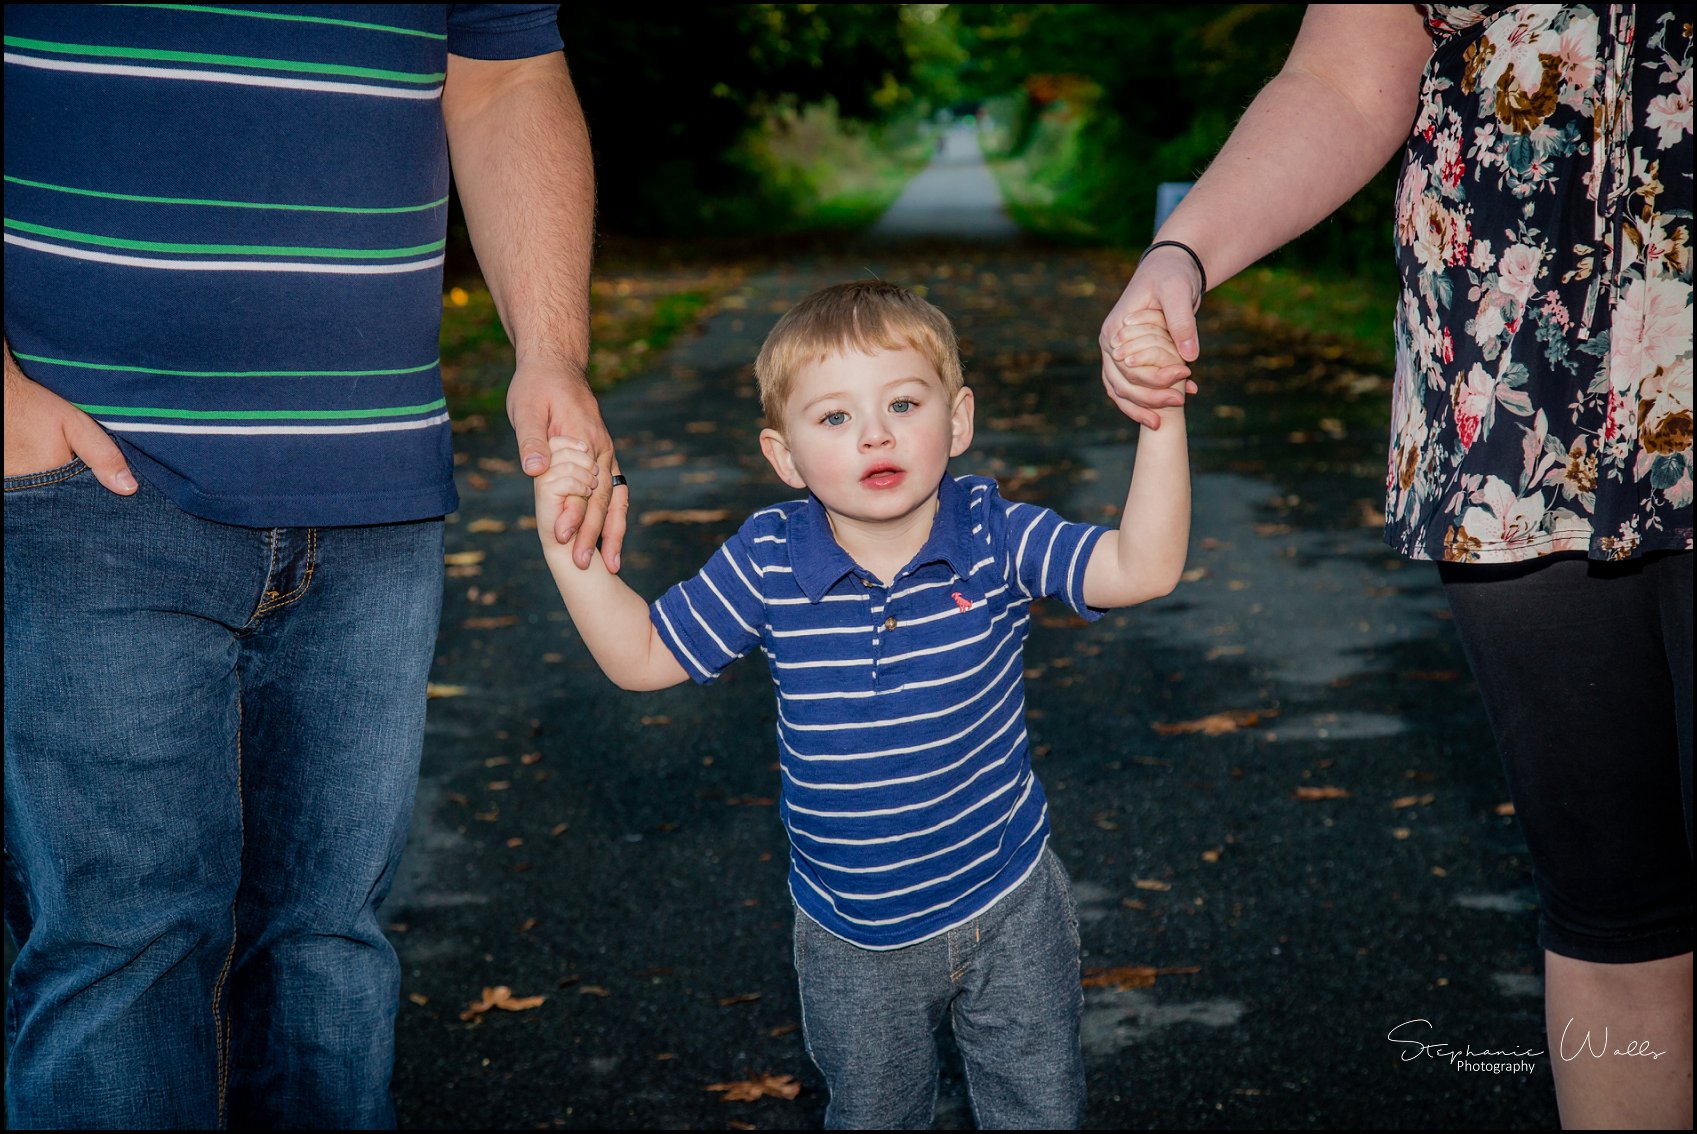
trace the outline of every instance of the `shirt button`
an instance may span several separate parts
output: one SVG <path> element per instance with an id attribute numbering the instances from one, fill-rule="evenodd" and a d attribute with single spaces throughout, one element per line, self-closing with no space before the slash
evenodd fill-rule
<path id="1" fill-rule="evenodd" d="M 897 620 L 892 616 L 886 618 L 884 625 L 884 630 L 893 630 L 897 625 Z"/>

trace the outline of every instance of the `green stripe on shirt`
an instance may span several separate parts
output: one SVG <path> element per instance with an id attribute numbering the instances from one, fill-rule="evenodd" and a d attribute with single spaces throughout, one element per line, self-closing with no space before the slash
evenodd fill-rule
<path id="1" fill-rule="evenodd" d="M 94 416 L 154 417 L 185 420 L 326 420 L 361 419 L 390 416 L 404 416 L 442 410 L 446 405 L 444 398 L 432 402 L 415 405 L 346 410 L 195 410 L 143 407 L 108 406 L 73 403 L 80 410 Z"/>
<path id="2" fill-rule="evenodd" d="M 428 364 L 412 367 L 368 370 L 248 371 L 201 371 L 179 370 L 72 360 L 15 352 L 15 358 L 49 365 L 130 373 L 138 373 L 168 376 L 224 378 L 285 377 L 352 377 L 389 376 L 419 373 L 433 369 L 441 363 L 439 357 Z"/>
<path id="3" fill-rule="evenodd" d="M 426 211 L 439 207 L 449 200 L 447 196 L 425 204 L 389 207 L 359 207 L 252 202 L 210 199 L 178 198 L 121 193 L 64 186 L 5 175 L 4 182 L 57 192 L 100 198 L 146 203 L 321 212 L 361 215 L 391 214 Z"/>
<path id="4" fill-rule="evenodd" d="M 61 43 L 5 35 L 4 46 L 46 51 L 62 54 L 110 58 L 193 63 L 246 67 L 255 69 L 376 79 L 422 84 L 436 84 L 445 80 L 445 73 L 413 73 L 337 64 L 327 64 L 208 53 Z"/>
<path id="5" fill-rule="evenodd" d="M 445 34 L 416 29 L 357 21 L 283 13 L 181 4 L 127 4 L 108 6 L 183 11 L 194 13 L 290 21 L 370 30 L 442 40 L 448 39 Z"/>
<path id="6" fill-rule="evenodd" d="M 351 249 L 250 245 L 193 244 L 135 240 L 82 233 L 4 218 L 4 228 L 98 246 L 131 250 L 193 254 L 229 254 L 284 256 L 312 256 L 341 259 L 375 259 L 423 254 L 442 251 L 445 247 L 445 239 L 426 244 L 390 249 Z"/>

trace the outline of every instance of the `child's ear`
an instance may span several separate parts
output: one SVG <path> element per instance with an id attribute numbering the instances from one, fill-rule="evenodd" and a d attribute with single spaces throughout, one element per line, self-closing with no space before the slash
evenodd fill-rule
<path id="1" fill-rule="evenodd" d="M 974 431 L 974 397 L 970 387 L 962 387 L 956 394 L 951 413 L 951 438 L 950 457 L 962 455 L 970 446 Z"/>
<path id="2" fill-rule="evenodd" d="M 779 478 L 789 487 L 805 490 L 807 486 L 797 469 L 791 452 L 786 440 L 781 432 L 770 428 L 761 430 L 760 441 L 762 452 Z"/>

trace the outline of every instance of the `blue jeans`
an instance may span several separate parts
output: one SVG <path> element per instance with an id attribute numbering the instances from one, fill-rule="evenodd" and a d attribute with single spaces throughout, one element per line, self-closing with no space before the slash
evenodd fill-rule
<path id="1" fill-rule="evenodd" d="M 1082 1118 L 1085 1094 L 1080 1035 L 1082 1008 L 1077 911 L 1070 883 L 1058 858 L 1047 848 L 1025 881 L 981 916 L 927 941 L 887 952 L 863 949 L 830 934 L 797 910 L 793 953 L 800 983 L 804 1039 L 830 1090 L 825 1126 L 834 1129 L 929 1129 L 933 1123 L 939 1071 L 935 1032 L 947 1012 L 965 1065 L 970 1101 L 981 1129 L 1072 1129 Z"/>
<path id="2" fill-rule="evenodd" d="M 128 499 L 108 493 L 79 460 L 56 470 L 5 480 L 5 921 L 19 948 L 6 1001 L 7 1121 L 14 1127 L 392 1127 L 389 1093 L 400 966 L 375 916 L 401 856 L 415 789 L 442 584 L 442 522 L 322 529 L 244 529 L 186 515 L 146 483 Z"/>

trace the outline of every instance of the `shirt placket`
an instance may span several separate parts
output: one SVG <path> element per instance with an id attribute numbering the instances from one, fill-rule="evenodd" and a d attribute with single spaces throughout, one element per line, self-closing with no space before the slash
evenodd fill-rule
<path id="1" fill-rule="evenodd" d="M 870 578 L 862 577 L 861 582 L 868 591 L 872 633 L 871 640 L 871 682 L 874 693 L 879 689 L 883 667 L 883 653 L 891 633 L 898 623 L 892 612 L 891 587 L 886 587 Z"/>

